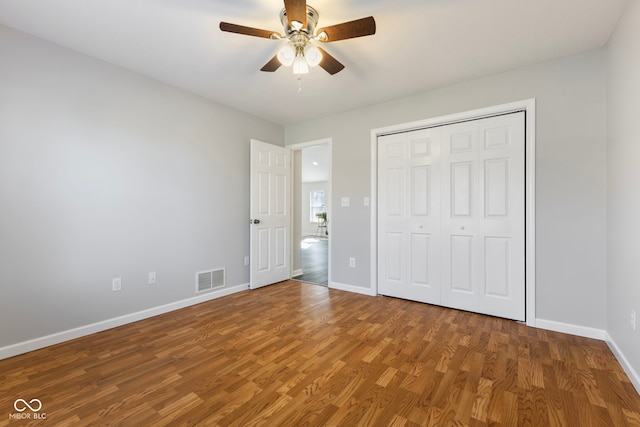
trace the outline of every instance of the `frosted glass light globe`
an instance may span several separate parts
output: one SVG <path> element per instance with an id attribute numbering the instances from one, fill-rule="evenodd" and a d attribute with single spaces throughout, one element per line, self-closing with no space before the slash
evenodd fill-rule
<path id="1" fill-rule="evenodd" d="M 322 54 L 318 48 L 310 44 L 305 47 L 304 54 L 308 65 L 312 67 L 317 66 L 321 62 L 322 58 Z"/>
<path id="2" fill-rule="evenodd" d="M 291 44 L 285 44 L 278 52 L 277 57 L 281 64 L 285 66 L 290 66 L 293 64 L 295 56 L 295 50 Z"/>

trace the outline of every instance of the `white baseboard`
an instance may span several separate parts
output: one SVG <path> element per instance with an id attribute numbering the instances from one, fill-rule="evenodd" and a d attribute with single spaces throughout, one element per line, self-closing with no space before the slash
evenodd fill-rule
<path id="1" fill-rule="evenodd" d="M 245 290 L 250 289 L 248 284 L 239 285 L 222 289 L 164 305 L 152 308 L 91 324 L 34 339 L 0 348 L 0 360 L 78 338 L 109 329 L 149 318 L 183 308 L 215 299 Z"/>
<path id="2" fill-rule="evenodd" d="M 536 319 L 535 322 L 536 327 L 542 329 L 558 332 L 604 341 L 606 334 L 605 330 L 598 329 L 559 322 L 541 319 Z"/>
<path id="3" fill-rule="evenodd" d="M 303 270 L 301 269 L 297 269 L 299 270 L 294 270 L 292 273 L 292 278 L 299 277 L 297 276 L 303 275 Z"/>
<path id="4" fill-rule="evenodd" d="M 605 332 L 605 340 L 610 349 L 624 370 L 627 374 L 638 393 L 640 394 L 640 376 L 634 369 L 620 349 L 615 342 L 607 332 Z"/>
<path id="5" fill-rule="evenodd" d="M 329 288 L 367 295 L 370 296 L 376 296 L 376 291 L 370 288 L 365 288 L 357 286 L 343 284 L 335 282 L 330 282 L 328 285 Z"/>

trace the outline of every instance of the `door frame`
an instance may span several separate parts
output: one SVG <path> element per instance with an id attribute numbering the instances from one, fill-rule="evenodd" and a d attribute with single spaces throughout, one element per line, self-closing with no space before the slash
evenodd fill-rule
<path id="1" fill-rule="evenodd" d="M 379 128 L 371 129 L 371 219 L 370 223 L 371 247 L 370 259 L 371 271 L 371 290 L 374 294 L 378 293 L 377 261 L 378 251 L 377 221 L 378 217 L 377 207 L 378 167 L 378 137 L 385 135 L 479 119 L 487 117 L 521 111 L 525 111 L 525 301 L 526 325 L 536 327 L 536 280 L 535 273 L 536 269 L 535 246 L 535 156 L 536 102 L 535 98 L 524 100 L 473 110 Z"/>
<path id="2" fill-rule="evenodd" d="M 321 139 L 288 145 L 284 146 L 292 151 L 291 160 L 292 176 L 297 174 L 294 164 L 294 151 L 300 151 L 307 148 L 324 145 L 328 146 L 329 152 L 329 197 L 332 198 L 333 194 L 332 184 L 333 180 L 332 175 L 332 138 L 329 137 Z M 328 288 L 332 288 L 332 280 L 331 267 L 332 263 L 331 259 L 333 238 L 329 237 L 328 241 L 327 256 L 328 256 L 327 273 Z M 300 196 L 295 194 L 295 186 L 292 179 L 291 192 L 291 229 L 294 230 L 295 223 L 294 203 L 300 203 Z M 297 243 L 295 240 L 298 236 L 294 236 L 293 230 L 291 236 L 291 252 L 290 257 L 291 275 L 293 275 L 294 261 L 294 253 L 293 249 Z M 327 208 L 327 220 L 329 221 L 332 217 L 332 210 L 333 202 L 331 202 Z"/>

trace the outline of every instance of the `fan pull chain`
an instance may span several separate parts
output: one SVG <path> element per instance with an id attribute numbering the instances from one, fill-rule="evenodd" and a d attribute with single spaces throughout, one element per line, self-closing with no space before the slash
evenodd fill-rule
<path id="1" fill-rule="evenodd" d="M 301 93 L 302 92 L 301 79 L 301 75 L 299 75 L 297 76 L 298 82 L 298 93 Z"/>

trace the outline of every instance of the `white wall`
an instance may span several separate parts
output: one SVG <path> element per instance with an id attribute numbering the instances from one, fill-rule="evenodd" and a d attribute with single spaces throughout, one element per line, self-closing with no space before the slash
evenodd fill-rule
<path id="1" fill-rule="evenodd" d="M 321 182 L 308 182 L 302 184 L 301 197 L 301 223 L 302 235 L 312 235 L 316 233 L 317 229 L 317 223 L 310 222 L 310 193 L 313 191 L 324 191 L 327 209 L 328 212 L 331 200 L 329 181 L 323 181 Z"/>
<path id="2" fill-rule="evenodd" d="M 608 112 L 607 116 L 608 132 L 607 160 L 608 194 L 608 258 L 607 329 L 610 336 L 626 358 L 635 373 L 636 386 L 640 391 L 640 276 L 638 272 L 640 256 L 640 130 L 638 118 L 640 113 L 640 2 L 630 1 L 610 42 L 608 49 Z M 630 313 L 633 308 L 636 312 L 637 331 L 632 330 L 630 323 Z"/>
<path id="3" fill-rule="evenodd" d="M 0 26 L 0 223 L 0 348 L 8 345 L 195 296 L 194 272 L 205 269 L 226 267 L 228 287 L 248 283 L 249 272 L 242 259 L 249 254 L 249 138 L 280 144 L 284 142 L 284 128 L 110 65 Z M 111 278 L 122 276 L 122 292 L 111 292 Z M 147 272 L 157 271 L 157 285 L 147 285 Z"/>
<path id="4" fill-rule="evenodd" d="M 331 222 L 333 244 L 332 259 L 332 282 L 363 288 L 370 287 L 370 209 L 362 205 L 363 197 L 371 195 L 370 134 L 372 129 L 532 98 L 537 100 L 536 205 L 537 274 L 536 317 L 542 319 L 604 330 L 606 325 L 605 205 L 605 161 L 605 57 L 603 49 L 531 66 L 398 100 L 285 127 L 286 145 L 331 137 L 333 141 L 332 196 L 333 206 Z M 340 207 L 340 197 L 351 197 L 351 207 Z M 348 268 L 348 257 L 357 257 L 357 268 Z"/>

